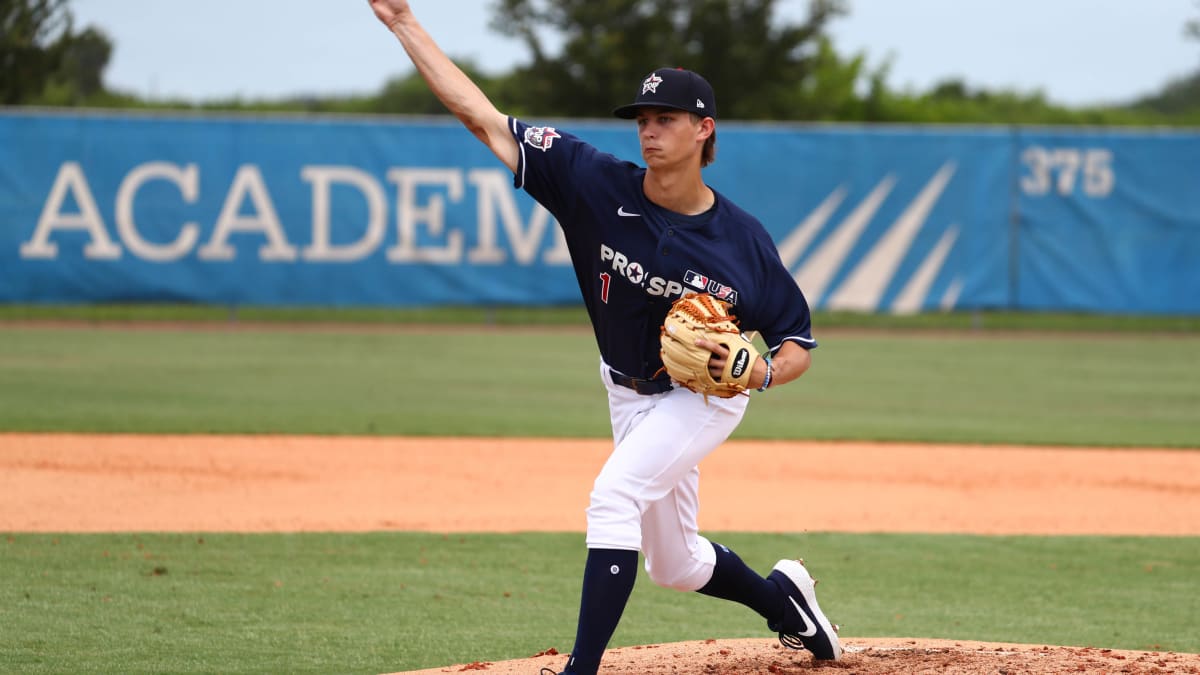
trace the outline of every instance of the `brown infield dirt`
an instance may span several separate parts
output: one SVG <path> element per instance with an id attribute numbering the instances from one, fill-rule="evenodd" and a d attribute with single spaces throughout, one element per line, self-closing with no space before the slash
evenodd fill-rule
<path id="1" fill-rule="evenodd" d="M 411 530 L 444 532 L 584 531 L 584 511 L 591 482 L 611 447 L 603 440 L 91 435 L 0 433 L 0 512 L 8 532 L 210 531 L 246 532 Z M 701 527 L 707 530 L 977 533 L 994 534 L 1200 535 L 1200 452 L 1147 449 L 1118 450 L 862 443 L 731 441 L 703 463 Z M 847 655 L 836 663 L 814 662 L 808 653 L 782 649 L 773 638 L 715 640 L 615 648 L 605 655 L 604 674 L 775 675 L 815 671 L 859 673 L 1200 673 L 1200 655 L 1037 645 L 1019 645 L 916 638 L 862 638 L 843 634 Z M 528 675 L 564 665 L 563 650 L 548 645 L 546 653 L 504 662 L 470 662 L 411 673 L 479 672 Z"/>

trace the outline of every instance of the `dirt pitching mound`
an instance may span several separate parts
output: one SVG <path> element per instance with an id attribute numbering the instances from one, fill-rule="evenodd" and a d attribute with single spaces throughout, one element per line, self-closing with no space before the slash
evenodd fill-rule
<path id="1" fill-rule="evenodd" d="M 868 674 L 922 673 L 983 674 L 1057 674 L 1069 672 L 1147 674 L 1187 673 L 1200 674 L 1200 655 L 1070 647 L 902 638 L 844 638 L 845 656 L 837 662 L 814 661 L 807 652 L 783 649 L 776 640 L 761 639 L 712 640 L 608 649 L 601 672 L 607 675 L 782 675 L 814 672 Z M 528 658 L 496 662 L 479 662 L 406 672 L 402 675 L 442 675 L 447 673 L 484 672 L 494 675 L 535 675 L 543 666 L 556 670 L 564 665 L 566 657 L 552 650 Z"/>

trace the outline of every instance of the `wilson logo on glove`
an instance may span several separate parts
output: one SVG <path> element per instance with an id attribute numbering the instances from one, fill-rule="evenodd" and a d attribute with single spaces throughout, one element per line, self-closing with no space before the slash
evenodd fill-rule
<path id="1" fill-rule="evenodd" d="M 744 348 L 739 350 L 733 360 L 733 366 L 730 372 L 731 376 L 736 379 L 741 378 L 746 369 L 750 359 L 749 349 Z"/>

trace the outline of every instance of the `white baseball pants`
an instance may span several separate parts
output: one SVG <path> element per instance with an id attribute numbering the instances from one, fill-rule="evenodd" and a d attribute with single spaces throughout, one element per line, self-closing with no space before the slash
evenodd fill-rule
<path id="1" fill-rule="evenodd" d="M 695 591 L 710 581 L 716 557 L 709 541 L 698 534 L 699 486 L 699 462 L 727 439 L 743 418 L 750 397 L 741 395 L 726 399 L 710 396 L 706 404 L 704 397 L 678 386 L 664 394 L 642 395 L 612 382 L 607 364 L 601 363 L 601 377 L 607 388 L 615 448 L 594 483 L 587 512 L 587 548 L 639 550 L 645 555 L 647 572 L 655 584 L 684 591 Z"/>

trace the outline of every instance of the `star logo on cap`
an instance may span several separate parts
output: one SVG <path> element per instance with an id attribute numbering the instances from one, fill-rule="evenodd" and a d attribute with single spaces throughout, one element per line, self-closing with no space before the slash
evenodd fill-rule
<path id="1" fill-rule="evenodd" d="M 644 95 L 648 92 L 657 93 L 657 86 L 663 82 L 662 78 L 656 74 L 652 74 L 644 80 L 643 84 L 642 93 Z"/>

